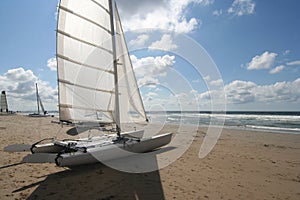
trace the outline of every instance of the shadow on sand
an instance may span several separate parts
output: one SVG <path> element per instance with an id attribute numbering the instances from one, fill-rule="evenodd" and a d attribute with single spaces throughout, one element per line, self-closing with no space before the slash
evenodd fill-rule
<path id="1" fill-rule="evenodd" d="M 147 199 L 156 200 L 165 199 L 161 182 L 159 171 L 137 174 L 121 172 L 99 163 L 97 164 L 82 166 L 66 170 L 65 171 L 49 175 L 44 181 L 36 182 L 18 189 L 12 192 L 20 192 L 32 187 L 38 186 L 36 190 L 27 198 L 29 199 L 96 199 L 100 200 L 135 199 Z M 152 161 L 157 161 L 153 159 Z"/>

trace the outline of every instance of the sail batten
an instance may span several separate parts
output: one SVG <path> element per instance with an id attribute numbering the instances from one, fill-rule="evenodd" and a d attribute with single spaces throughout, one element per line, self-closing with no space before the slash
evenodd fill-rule
<path id="1" fill-rule="evenodd" d="M 60 30 L 57 30 L 58 33 L 70 38 L 86 44 L 100 49 L 112 54 L 112 51 L 96 44 L 89 42 L 79 38 L 77 38 L 67 33 Z"/>
<path id="2" fill-rule="evenodd" d="M 80 18 L 93 24 L 101 28 L 106 31 L 110 34 L 111 34 L 111 31 L 100 24 L 85 17 L 81 15 L 76 13 L 73 11 L 69 9 L 64 7 L 65 6 L 60 6 L 59 8 L 71 14 Z"/>
<path id="3" fill-rule="evenodd" d="M 70 81 L 60 79 L 58 80 L 60 83 L 67 84 L 73 86 L 81 87 L 81 88 L 94 91 L 98 91 L 106 93 L 113 93 L 113 91 L 110 91 L 98 88 L 94 88 L 83 85 L 78 84 L 70 82 Z"/>
<path id="4" fill-rule="evenodd" d="M 67 61 L 71 62 L 75 64 L 83 66 L 89 68 L 105 72 L 112 74 L 114 73 L 113 71 L 109 70 L 105 70 L 105 69 L 93 66 L 79 62 L 67 57 L 63 56 L 59 54 L 55 55 L 59 58 L 64 60 Z"/>
<path id="5" fill-rule="evenodd" d="M 90 0 L 93 2 L 104 10 L 109 14 L 110 14 L 109 10 L 107 9 L 102 5 L 96 1 L 94 0 Z"/>
<path id="6" fill-rule="evenodd" d="M 87 107 L 82 107 L 71 105 L 64 104 L 60 104 L 60 107 L 63 108 L 71 108 L 87 111 L 91 111 L 106 112 L 111 113 L 114 111 L 110 110 L 94 109 Z"/>

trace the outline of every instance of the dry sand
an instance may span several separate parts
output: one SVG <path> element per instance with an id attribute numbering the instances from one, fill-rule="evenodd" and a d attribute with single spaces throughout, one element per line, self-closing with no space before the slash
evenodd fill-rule
<path id="1" fill-rule="evenodd" d="M 300 199 L 300 135 L 234 130 L 224 129 L 221 136 L 212 152 L 203 159 L 198 159 L 198 151 L 206 132 L 206 128 L 199 128 L 198 133 L 189 149 L 175 162 L 165 168 L 151 173 L 137 174 L 124 173 L 99 164 L 84 166 L 74 169 L 56 167 L 55 164 L 25 164 L 20 162 L 27 152 L 15 153 L 4 152 L 3 148 L 11 144 L 19 143 L 30 144 L 41 139 L 49 137 L 63 137 L 67 128 L 50 122 L 56 118 L 30 118 L 25 116 L 15 115 L 13 116 L 0 116 L 0 135 L 1 139 L 0 150 L 1 159 L 0 170 L 0 199 L 103 199 L 107 200 L 124 199 L 223 199 Z M 163 130 L 176 132 L 177 127 L 168 125 Z"/>

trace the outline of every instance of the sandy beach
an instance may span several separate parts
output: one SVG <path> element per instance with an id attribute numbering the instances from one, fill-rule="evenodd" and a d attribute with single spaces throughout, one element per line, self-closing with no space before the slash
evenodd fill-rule
<path id="1" fill-rule="evenodd" d="M 17 115 L 0 116 L 0 152 L 1 156 L 0 173 L 0 199 L 101 199 L 105 200 L 126 199 L 239 199 L 300 199 L 300 135 L 273 133 L 252 131 L 223 129 L 221 136 L 213 150 L 204 159 L 199 159 L 198 154 L 200 146 L 206 133 L 206 128 L 199 128 L 192 144 L 186 152 L 172 164 L 158 171 L 136 174 L 121 172 L 99 164 L 84 166 L 73 169 L 58 167 L 54 164 L 35 164 L 21 163 L 22 159 L 28 152 L 11 153 L 2 151 L 6 146 L 18 143 L 31 144 L 41 139 L 52 137 L 65 138 L 65 133 L 70 127 L 65 127 L 51 122 L 54 118 L 33 118 Z M 164 131 L 178 132 L 176 125 L 166 125 Z"/>

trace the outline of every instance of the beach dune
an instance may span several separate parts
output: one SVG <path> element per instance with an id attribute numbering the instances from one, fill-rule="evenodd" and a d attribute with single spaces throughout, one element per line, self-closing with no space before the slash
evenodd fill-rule
<path id="1" fill-rule="evenodd" d="M 206 128 L 198 128 L 195 132 L 195 137 L 193 143 L 181 157 L 166 167 L 157 171 L 147 173 L 135 174 L 121 172 L 101 164 L 82 166 L 73 169 L 57 167 L 53 164 L 35 164 L 21 163 L 22 159 L 28 152 L 11 153 L 2 151 L 6 146 L 18 143 L 31 144 L 41 139 L 54 137 L 62 139 L 66 137 L 66 131 L 71 128 L 50 122 L 56 118 L 32 118 L 20 115 L 11 115 L 9 116 L 0 116 L 0 152 L 1 156 L 0 173 L 0 199 L 116 199 L 296 199 L 300 199 L 300 135 L 273 133 L 254 131 L 223 129 L 221 136 L 212 151 L 204 159 L 199 159 L 198 154 L 206 132 Z M 178 127 L 174 125 L 165 125 L 162 131 L 178 133 Z M 196 130 L 192 127 L 191 131 Z"/>

